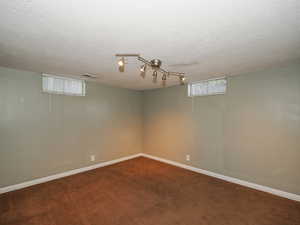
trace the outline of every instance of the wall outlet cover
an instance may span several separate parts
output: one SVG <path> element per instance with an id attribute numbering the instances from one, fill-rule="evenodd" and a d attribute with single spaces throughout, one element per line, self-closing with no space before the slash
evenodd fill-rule
<path id="1" fill-rule="evenodd" d="M 91 155 L 90 157 L 90 161 L 95 161 L 95 155 Z"/>
<path id="2" fill-rule="evenodd" d="M 186 161 L 190 161 L 190 155 L 186 155 Z"/>

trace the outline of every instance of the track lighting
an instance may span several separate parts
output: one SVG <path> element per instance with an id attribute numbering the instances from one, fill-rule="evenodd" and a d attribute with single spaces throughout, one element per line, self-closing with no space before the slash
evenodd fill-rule
<path id="1" fill-rule="evenodd" d="M 153 77 L 153 83 L 156 83 L 157 81 L 157 72 L 158 71 L 154 70 L 152 75 Z"/>
<path id="2" fill-rule="evenodd" d="M 122 58 L 120 58 L 118 62 L 119 70 L 120 72 L 124 72 L 125 68 L 125 61 L 123 56 Z"/>
<path id="3" fill-rule="evenodd" d="M 167 76 L 165 72 L 162 77 L 162 84 L 165 88 L 166 84 L 166 82 Z"/>
<path id="4" fill-rule="evenodd" d="M 120 72 L 124 72 L 125 68 L 125 57 L 135 57 L 144 64 L 140 67 L 140 73 L 141 77 L 145 78 L 146 73 L 146 69 L 148 69 L 148 67 L 153 70 L 152 79 L 153 77 L 153 82 L 156 83 L 157 82 L 158 72 L 162 73 L 162 78 L 163 86 L 167 85 L 166 84 L 166 81 L 169 76 L 175 76 L 179 77 L 180 84 L 184 85 L 185 78 L 184 73 L 180 72 L 173 72 L 167 71 L 162 68 L 161 69 L 162 61 L 158 59 L 154 59 L 149 61 L 142 57 L 138 54 L 116 54 L 116 58 L 117 56 L 119 58 L 118 62 L 119 70 Z"/>
<path id="5" fill-rule="evenodd" d="M 184 85 L 184 81 L 187 79 L 185 77 L 181 75 L 180 77 L 179 75 L 179 80 L 181 85 Z"/>
<path id="6" fill-rule="evenodd" d="M 140 70 L 140 74 L 142 78 L 145 78 L 146 72 L 146 66 L 147 68 L 146 64 L 145 64 L 141 66 Z"/>

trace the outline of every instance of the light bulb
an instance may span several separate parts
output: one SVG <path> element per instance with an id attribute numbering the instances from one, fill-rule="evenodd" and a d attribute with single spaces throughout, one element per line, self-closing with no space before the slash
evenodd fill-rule
<path id="1" fill-rule="evenodd" d="M 162 86 L 165 87 L 166 85 L 167 76 L 165 72 L 162 77 Z"/>
<path id="2" fill-rule="evenodd" d="M 119 70 L 120 72 L 124 72 L 125 68 L 125 61 L 123 56 L 118 62 Z"/>
<path id="3" fill-rule="evenodd" d="M 146 72 L 146 64 L 145 64 L 141 66 L 140 71 L 140 75 L 144 78 L 145 78 Z"/>
<path id="4" fill-rule="evenodd" d="M 184 85 L 184 81 L 187 79 L 183 76 L 180 76 L 179 79 L 181 85 Z"/>
<path id="5" fill-rule="evenodd" d="M 120 59 L 118 63 L 120 65 L 118 66 L 123 66 L 124 64 L 125 63 L 121 60 Z"/>

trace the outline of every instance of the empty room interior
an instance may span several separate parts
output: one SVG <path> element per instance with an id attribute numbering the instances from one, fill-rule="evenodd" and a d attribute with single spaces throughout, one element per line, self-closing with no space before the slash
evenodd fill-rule
<path id="1" fill-rule="evenodd" d="M 295 0 L 282 1 L 278 0 L 227 1 L 209 0 L 164 1 L 154 0 L 71 1 L 19 0 L 8 1 L 2 0 L 0 4 L 0 225 L 300 225 L 300 2 Z"/>

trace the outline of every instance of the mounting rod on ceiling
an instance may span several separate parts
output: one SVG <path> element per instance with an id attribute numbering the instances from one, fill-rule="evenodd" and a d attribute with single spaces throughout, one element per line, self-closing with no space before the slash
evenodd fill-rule
<path id="1" fill-rule="evenodd" d="M 118 65 L 119 63 L 119 70 L 120 72 L 124 72 L 125 64 L 125 58 L 128 57 L 135 57 L 144 64 L 141 68 L 141 75 L 144 79 L 146 70 L 145 72 L 147 66 L 154 70 L 153 75 L 155 77 L 155 81 L 156 83 L 157 76 L 157 72 L 158 72 L 162 73 L 162 77 L 164 84 L 166 80 L 165 78 L 171 76 L 175 76 L 179 77 L 180 84 L 183 85 L 185 80 L 185 73 L 181 72 L 175 72 L 167 71 L 163 69 L 160 67 L 162 62 L 158 59 L 154 59 L 150 61 L 140 56 L 140 54 L 116 54 L 115 56 L 121 59 L 119 60 Z"/>

